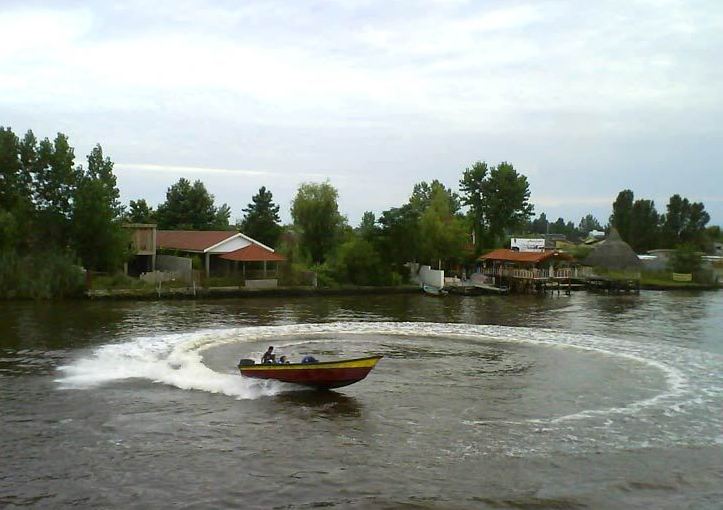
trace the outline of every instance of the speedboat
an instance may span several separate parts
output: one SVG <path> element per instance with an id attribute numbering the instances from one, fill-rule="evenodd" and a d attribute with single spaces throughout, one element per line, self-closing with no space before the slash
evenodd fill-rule
<path id="1" fill-rule="evenodd" d="M 270 363 L 256 364 L 254 360 L 242 359 L 239 363 L 238 367 L 242 375 L 251 378 L 277 380 L 283 382 L 297 384 L 318 389 L 328 389 L 346 386 L 357 382 L 365 378 L 383 356 L 379 355 L 368 357 L 335 361 L 280 364 Z"/>

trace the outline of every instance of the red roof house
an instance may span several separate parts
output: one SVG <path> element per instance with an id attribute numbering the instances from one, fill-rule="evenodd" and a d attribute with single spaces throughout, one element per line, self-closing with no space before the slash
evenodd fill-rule
<path id="1" fill-rule="evenodd" d="M 210 273 L 212 256 L 224 261 L 234 262 L 264 262 L 264 269 L 267 262 L 280 262 L 286 259 L 271 248 L 237 231 L 182 231 L 158 230 L 156 240 L 156 247 L 160 250 L 170 250 L 189 253 L 195 253 L 205 255 L 205 265 L 207 277 Z"/>

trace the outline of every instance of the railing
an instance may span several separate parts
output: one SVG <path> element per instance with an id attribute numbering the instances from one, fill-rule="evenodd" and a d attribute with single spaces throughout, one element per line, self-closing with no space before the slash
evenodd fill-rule
<path id="1" fill-rule="evenodd" d="M 583 278 L 592 275 L 591 268 L 585 267 L 563 268 L 533 268 L 529 269 L 505 267 L 498 267 L 492 268 L 483 268 L 482 275 L 489 277 L 501 277 L 525 279 L 571 278 Z"/>

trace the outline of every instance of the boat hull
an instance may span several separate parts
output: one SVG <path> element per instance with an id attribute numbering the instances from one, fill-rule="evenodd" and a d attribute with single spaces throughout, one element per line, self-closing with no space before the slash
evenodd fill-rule
<path id="1" fill-rule="evenodd" d="M 253 378 L 277 380 L 283 382 L 297 384 L 318 389 L 331 389 L 350 385 L 364 379 L 383 356 L 370 357 L 339 361 L 307 363 L 239 365 L 239 369 L 242 375 Z"/>

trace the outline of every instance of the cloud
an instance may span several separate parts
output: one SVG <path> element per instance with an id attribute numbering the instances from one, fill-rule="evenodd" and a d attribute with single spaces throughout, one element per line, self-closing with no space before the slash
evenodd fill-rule
<path id="1" fill-rule="evenodd" d="M 11 2 L 0 19 L 5 42 L 0 49 L 0 112 L 16 130 L 49 126 L 50 133 L 66 128 L 72 140 L 113 146 L 117 170 L 131 174 L 152 173 L 157 176 L 188 175 L 273 182 L 333 179 L 351 196 L 354 183 L 365 178 L 385 191 L 354 196 L 354 207 L 380 211 L 392 197 L 407 196 L 415 181 L 438 178 L 454 186 L 464 165 L 476 160 L 507 160 L 531 170 L 531 183 L 541 205 L 576 208 L 566 194 L 611 202 L 618 189 L 633 186 L 637 196 L 667 196 L 682 188 L 689 197 L 696 186 L 714 189 L 723 185 L 716 163 L 723 157 L 721 118 L 723 111 L 723 66 L 718 65 L 723 46 L 723 10 L 717 1 L 690 3 L 677 1 L 575 2 L 485 2 L 405 0 L 382 5 L 364 0 L 309 5 L 275 0 L 223 6 L 195 0 L 152 2 L 79 2 L 61 9 L 55 1 Z"/>

